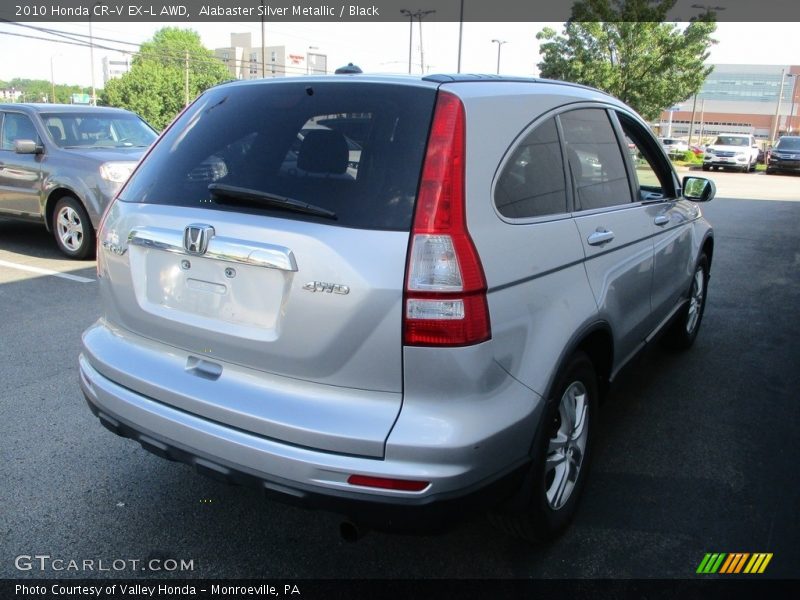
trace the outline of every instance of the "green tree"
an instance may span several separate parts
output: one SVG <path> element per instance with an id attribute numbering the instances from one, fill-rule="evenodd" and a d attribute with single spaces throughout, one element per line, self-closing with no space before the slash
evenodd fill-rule
<path id="1" fill-rule="evenodd" d="M 19 100 L 26 102 L 38 103 L 43 102 L 53 102 L 52 93 L 52 82 L 45 80 L 34 80 L 22 78 L 15 78 L 8 82 L 4 82 L 0 81 L 0 89 L 13 89 L 21 91 L 22 95 Z M 70 103 L 72 93 L 87 93 L 91 90 L 75 85 L 55 84 L 55 91 L 56 96 L 55 101 L 59 103 Z"/>
<path id="2" fill-rule="evenodd" d="M 707 12 L 689 23 L 683 30 L 673 23 L 665 22 L 668 13 L 677 0 L 579 0 L 573 7 L 571 18 L 565 23 L 562 35 L 547 27 L 537 34 L 543 59 L 538 65 L 542 77 L 565 80 L 601 89 L 629 104 L 646 119 L 655 120 L 664 109 L 697 93 L 714 67 L 704 65 L 710 46 L 716 42 L 711 37 L 716 28 L 714 12 Z"/>
<path id="3" fill-rule="evenodd" d="M 158 130 L 163 129 L 185 106 L 185 79 L 188 65 L 189 101 L 206 89 L 231 78 L 227 68 L 204 47 L 197 32 L 167 26 L 157 32 L 151 41 L 142 44 L 140 51 L 132 62 L 131 70 L 120 78 L 108 82 L 100 98 L 102 104 L 125 108 L 138 113 Z"/>

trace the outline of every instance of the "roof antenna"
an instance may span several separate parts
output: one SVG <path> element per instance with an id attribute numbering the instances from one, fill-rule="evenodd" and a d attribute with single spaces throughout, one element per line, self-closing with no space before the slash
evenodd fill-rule
<path id="1" fill-rule="evenodd" d="M 346 65 L 347 66 L 340 67 L 335 70 L 335 74 L 359 74 L 364 72 L 358 67 L 351 62 Z"/>

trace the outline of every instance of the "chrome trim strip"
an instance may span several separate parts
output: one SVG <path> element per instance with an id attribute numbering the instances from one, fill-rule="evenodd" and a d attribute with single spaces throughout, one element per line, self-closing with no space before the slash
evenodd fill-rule
<path id="1" fill-rule="evenodd" d="M 225 262 L 250 265 L 287 271 L 298 271 L 296 261 L 293 252 L 284 246 L 239 241 L 235 239 L 216 236 L 210 240 L 206 253 L 201 256 Z M 131 230 L 128 236 L 128 244 L 145 248 L 155 249 L 182 255 L 195 257 L 199 255 L 187 253 L 183 246 L 183 232 L 176 232 L 172 230 L 152 227 L 144 227 Z"/>

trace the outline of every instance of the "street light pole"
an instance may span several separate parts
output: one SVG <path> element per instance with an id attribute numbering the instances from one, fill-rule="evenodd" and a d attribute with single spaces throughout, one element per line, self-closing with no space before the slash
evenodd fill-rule
<path id="1" fill-rule="evenodd" d="M 507 43 L 506 41 L 497 39 L 493 39 L 491 43 L 496 43 L 498 44 L 497 49 L 497 68 L 496 72 L 499 76 L 500 68 L 500 62 L 501 48 L 503 44 Z"/>

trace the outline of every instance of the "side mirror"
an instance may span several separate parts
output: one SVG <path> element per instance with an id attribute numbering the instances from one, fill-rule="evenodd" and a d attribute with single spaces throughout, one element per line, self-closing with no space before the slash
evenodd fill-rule
<path id="1" fill-rule="evenodd" d="M 44 147 L 33 140 L 27 139 L 19 139 L 15 141 L 14 148 L 16 154 L 39 154 L 44 151 Z"/>
<path id="2" fill-rule="evenodd" d="M 682 183 L 683 197 L 689 200 L 700 202 L 707 202 L 713 199 L 716 194 L 716 186 L 712 180 L 700 177 L 690 176 L 684 176 Z"/>

